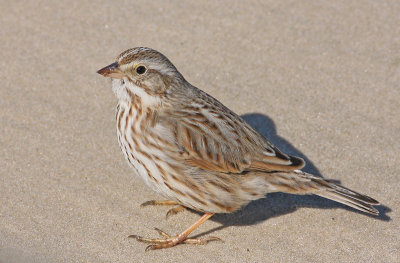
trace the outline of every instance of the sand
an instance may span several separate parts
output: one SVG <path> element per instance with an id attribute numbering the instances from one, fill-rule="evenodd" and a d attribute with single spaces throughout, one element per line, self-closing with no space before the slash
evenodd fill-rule
<path id="1" fill-rule="evenodd" d="M 0 13 L 0 146 L 0 262 L 382 262 L 400 262 L 399 186 L 400 182 L 400 1 L 240 1 L 209 3 L 198 1 L 102 1 L 90 3 L 83 1 L 15 1 L 1 4 Z M 156 238 L 155 226 L 175 235 L 201 216 L 188 210 L 165 221 L 166 207 L 138 208 L 142 202 L 159 198 L 128 167 L 118 147 L 114 119 L 116 99 L 111 90 L 110 81 L 96 74 L 96 70 L 111 63 L 120 52 L 135 46 L 148 46 L 165 53 L 191 83 L 211 94 L 239 114 L 283 151 L 303 157 L 308 163 L 304 170 L 327 178 L 340 181 L 343 185 L 374 197 L 381 202 L 379 217 L 370 216 L 316 196 L 298 196 L 276 193 L 254 202 L 234 214 L 216 216 L 199 227 L 192 235 L 217 236 L 226 242 L 214 242 L 204 246 L 182 245 L 166 250 L 144 252 L 146 245 L 127 238 L 132 233 Z"/>

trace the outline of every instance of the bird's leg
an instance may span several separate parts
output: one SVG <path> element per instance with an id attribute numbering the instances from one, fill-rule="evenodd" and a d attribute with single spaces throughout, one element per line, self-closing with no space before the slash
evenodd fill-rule
<path id="1" fill-rule="evenodd" d="M 151 250 L 166 248 L 172 247 L 181 243 L 193 244 L 197 244 L 201 245 L 205 244 L 209 241 L 213 241 L 215 240 L 220 241 L 222 240 L 216 237 L 212 237 L 196 239 L 190 239 L 186 237 L 193 231 L 201 224 L 211 217 L 215 213 L 206 213 L 198 220 L 192 225 L 184 231 L 177 235 L 172 237 L 167 234 L 159 229 L 154 229 L 164 238 L 160 239 L 151 239 L 145 238 L 135 235 L 128 236 L 131 238 L 135 238 L 137 241 L 148 243 L 153 243 L 146 248 L 146 251 Z"/>
<path id="2" fill-rule="evenodd" d="M 185 210 L 185 207 L 181 205 L 177 202 L 169 200 L 152 200 L 145 202 L 140 205 L 142 207 L 153 205 L 178 205 L 178 206 L 171 209 L 166 213 L 166 218 L 167 220 L 170 216 L 175 215 Z"/>

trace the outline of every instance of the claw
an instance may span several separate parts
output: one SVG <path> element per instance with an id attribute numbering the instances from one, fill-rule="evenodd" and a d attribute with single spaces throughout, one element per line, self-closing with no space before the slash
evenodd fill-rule
<path id="1" fill-rule="evenodd" d="M 145 248 L 145 252 L 148 252 L 150 250 L 154 250 L 154 248 L 155 250 L 154 245 L 150 245 Z"/>
<path id="2" fill-rule="evenodd" d="M 149 200 L 151 201 L 147 201 L 141 204 L 140 205 L 141 209 L 142 208 L 146 206 L 153 205 L 152 201 L 153 202 L 155 201 L 153 200 Z"/>
<path id="3" fill-rule="evenodd" d="M 186 209 L 185 207 L 180 205 L 181 206 L 178 206 L 169 210 L 168 211 L 166 214 L 166 218 L 167 220 L 170 216 L 175 215 L 179 213 L 184 211 Z"/>
<path id="4" fill-rule="evenodd" d="M 160 235 L 167 239 L 171 237 L 168 235 L 168 234 L 161 230 L 157 228 L 154 228 Z"/>
<path id="5" fill-rule="evenodd" d="M 153 205 L 178 205 L 178 203 L 174 201 L 168 200 L 164 200 L 160 201 L 156 200 L 150 200 L 148 201 L 147 201 L 141 204 L 140 207 L 143 207 Z"/>

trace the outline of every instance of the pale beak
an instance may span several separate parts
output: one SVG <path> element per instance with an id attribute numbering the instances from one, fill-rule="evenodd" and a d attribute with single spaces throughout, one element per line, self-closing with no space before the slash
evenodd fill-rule
<path id="1" fill-rule="evenodd" d="M 97 73 L 103 75 L 104 77 L 108 77 L 113 78 L 120 79 L 124 76 L 123 72 L 119 69 L 118 64 L 119 63 L 115 62 L 97 71 Z"/>

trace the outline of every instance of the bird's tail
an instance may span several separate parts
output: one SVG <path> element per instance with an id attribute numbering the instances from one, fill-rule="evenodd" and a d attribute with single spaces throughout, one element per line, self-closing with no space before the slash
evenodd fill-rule
<path id="1" fill-rule="evenodd" d="M 379 215 L 379 211 L 372 205 L 379 205 L 379 202 L 372 198 L 339 185 L 335 184 L 316 176 L 297 170 L 286 173 L 276 172 L 278 173 L 269 173 L 273 177 L 269 179 L 270 186 L 277 191 L 296 194 L 314 194 L 346 205 L 361 211 L 375 215 Z"/>

